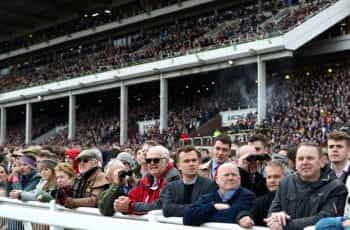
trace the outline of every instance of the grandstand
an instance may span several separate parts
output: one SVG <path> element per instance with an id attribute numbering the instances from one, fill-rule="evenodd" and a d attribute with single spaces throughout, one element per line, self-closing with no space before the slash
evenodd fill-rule
<path id="1" fill-rule="evenodd" d="M 327 134 L 334 130 L 350 130 L 350 0 L 233 0 L 229 1 L 209 0 L 98 0 L 52 1 L 32 0 L 29 6 L 18 0 L 0 2 L 0 137 L 0 146 L 12 148 L 34 144 L 53 146 L 86 148 L 96 146 L 103 150 L 110 150 L 128 147 L 136 149 L 147 140 L 157 140 L 174 151 L 180 146 L 186 144 L 200 145 L 206 147 L 211 145 L 216 132 L 229 134 L 236 145 L 246 140 L 250 134 L 261 131 L 271 138 L 271 144 L 273 148 L 310 141 L 323 145 L 327 142 Z M 72 219 L 63 215 L 67 210 L 59 212 L 51 205 L 52 216 L 60 215 L 70 221 L 60 224 L 44 218 L 37 223 L 69 228 Z M 145 218 L 141 217 L 137 222 L 148 221 L 160 228 L 159 222 L 170 229 L 174 228 L 170 219 L 153 221 L 151 214 Z M 27 211 L 20 204 L 4 199 L 0 203 L 11 211 Z M 78 212 L 76 217 L 89 215 L 98 221 L 100 217 L 91 210 Z M 232 228 L 223 225 L 207 224 L 205 228 L 216 229 Z M 27 205 L 39 213 L 50 206 Z M 2 218 L 7 215 L 0 210 L 0 228 Z M 22 221 L 33 222 L 23 214 Z"/>
<path id="2" fill-rule="evenodd" d="M 166 142 L 170 138 L 172 143 L 176 142 L 182 134 L 198 136 L 194 131 L 222 111 L 246 107 L 257 108 L 257 117 L 249 115 L 249 126 L 241 120 L 241 128 L 275 122 L 276 106 L 266 100 L 274 100 L 276 91 L 267 95 L 265 90 L 271 90 L 275 80 L 280 81 L 283 75 L 292 75 L 291 82 L 297 86 L 295 76 L 300 75 L 300 68 L 313 69 L 312 75 L 322 75 L 322 70 L 310 64 L 291 66 L 301 60 L 308 60 L 307 56 L 317 56 L 324 60 L 324 55 L 329 53 L 346 52 L 346 35 L 349 31 L 348 14 L 345 1 L 328 0 L 304 2 L 288 6 L 284 1 L 272 1 L 261 2 L 251 1 L 224 3 L 219 4 L 214 1 L 203 1 L 144 3 L 97 3 L 81 10 L 85 14 L 79 15 L 75 12 L 63 22 L 52 15 L 37 23 L 34 16 L 29 21 L 35 29 L 28 32 L 14 19 L 13 25 L 18 31 L 15 39 L 10 39 L 4 30 L 2 35 L 1 78 L 1 144 L 13 144 L 48 143 L 53 140 L 66 144 L 72 141 L 92 145 L 136 143 L 143 139 L 156 136 Z M 137 131 L 137 122 L 152 120 L 154 128 L 143 138 Z M 325 66 L 334 66 L 334 72 L 346 68 L 346 60 L 339 58 L 340 64 L 321 62 Z M 48 5 L 45 14 L 50 14 L 56 6 L 68 15 L 70 5 Z M 92 106 L 82 106 L 84 102 L 98 101 L 93 111 L 88 113 Z M 100 124 L 93 121 L 101 112 L 106 123 Z M 242 73 L 223 80 L 219 77 L 238 72 Z M 272 136 L 280 136 L 279 126 L 272 131 Z M 11 110 L 17 111 L 18 119 L 12 120 Z M 325 42 L 330 39 L 332 46 L 326 47 Z M 236 87 L 225 87 L 226 82 Z M 200 134 L 209 135 L 210 129 Z M 20 114 L 15 107 L 22 107 Z M 313 133 L 305 138 L 313 139 Z M 103 8 L 112 9 L 102 13 Z M 43 23 L 51 18 L 52 23 Z M 102 101 L 97 94 L 107 99 Z M 286 66 L 282 70 L 278 65 Z M 88 136 L 88 142 L 82 133 Z M 319 137 L 319 143 L 325 140 Z M 341 118 L 345 123 L 347 117 Z M 243 83 L 244 78 L 250 79 Z M 80 8 L 78 4 L 73 9 Z"/>

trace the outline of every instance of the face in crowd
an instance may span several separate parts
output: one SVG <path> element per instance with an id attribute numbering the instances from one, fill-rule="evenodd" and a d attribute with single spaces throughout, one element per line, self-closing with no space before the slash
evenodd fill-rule
<path id="1" fill-rule="evenodd" d="M 106 171 L 106 178 L 107 180 L 110 184 L 118 182 L 118 184 L 121 184 L 119 180 L 117 182 L 117 180 L 119 176 L 119 172 L 123 171 L 125 172 L 129 171 L 128 170 L 125 166 L 121 161 L 117 160 L 117 162 L 115 162 L 108 166 L 107 170 Z"/>
<path id="2" fill-rule="evenodd" d="M 230 152 L 230 148 L 229 144 L 225 144 L 219 140 L 217 140 L 214 145 L 213 148 L 213 158 L 216 163 L 221 164 L 228 160 L 229 158 Z"/>
<path id="3" fill-rule="evenodd" d="M 5 182 L 6 180 L 7 182 L 8 174 L 5 168 L 3 167 L 5 166 L 0 165 L 0 182 Z"/>
<path id="4" fill-rule="evenodd" d="M 97 159 L 91 158 L 83 158 L 78 160 L 79 164 L 78 167 L 79 165 L 79 171 L 80 173 L 84 173 L 93 168 L 98 166 L 98 162 Z"/>
<path id="5" fill-rule="evenodd" d="M 47 180 L 49 180 L 53 175 L 54 177 L 54 171 L 52 169 L 44 167 L 40 168 L 40 174 L 42 178 L 42 179 Z"/>
<path id="6" fill-rule="evenodd" d="M 269 165 L 265 167 L 266 177 L 266 183 L 267 187 L 270 192 L 277 191 L 279 187 L 280 182 L 284 175 L 284 171 L 283 168 L 276 165 Z"/>
<path id="7" fill-rule="evenodd" d="M 219 167 L 216 179 L 216 183 L 217 183 L 221 192 L 224 193 L 230 190 L 234 190 L 239 188 L 241 183 L 241 179 L 238 168 L 234 163 L 225 163 Z"/>
<path id="8" fill-rule="evenodd" d="M 30 166 L 30 165 L 23 162 L 20 162 L 20 171 L 22 175 L 28 175 L 33 172 L 31 171 L 33 170 Z"/>
<path id="9" fill-rule="evenodd" d="M 70 186 L 73 184 L 73 177 L 65 172 L 60 170 L 56 170 L 55 172 L 56 176 L 56 181 L 58 188 L 62 188 Z"/>
<path id="10" fill-rule="evenodd" d="M 346 162 L 348 159 L 349 158 L 350 146 L 348 145 L 346 140 L 335 140 L 329 139 L 328 142 L 328 152 L 329 160 L 333 163 L 338 164 L 336 163 Z"/>
<path id="11" fill-rule="evenodd" d="M 297 172 L 304 181 L 309 181 L 311 182 L 319 180 L 320 176 L 321 168 L 321 163 L 319 150 L 315 147 L 313 146 L 303 145 L 298 148 L 296 155 L 296 168 Z"/>
<path id="12" fill-rule="evenodd" d="M 147 153 L 146 156 L 145 162 L 147 163 L 148 169 L 150 174 L 155 177 L 159 177 L 165 170 L 167 165 L 168 159 L 168 158 L 166 155 L 165 151 L 167 151 L 164 147 L 160 146 L 153 146 L 155 147 L 151 147 Z"/>
<path id="13" fill-rule="evenodd" d="M 178 163 L 177 165 L 179 170 L 181 171 L 182 175 L 190 176 L 194 177 L 193 176 L 197 175 L 200 162 L 200 160 L 197 152 L 193 150 L 192 151 L 186 152 L 182 151 L 179 155 Z"/>
<path id="14" fill-rule="evenodd" d="M 248 142 L 248 146 L 249 145 L 255 148 L 255 152 L 258 154 L 265 154 L 267 153 L 267 149 L 264 145 L 262 141 L 257 140 L 257 141 Z"/>

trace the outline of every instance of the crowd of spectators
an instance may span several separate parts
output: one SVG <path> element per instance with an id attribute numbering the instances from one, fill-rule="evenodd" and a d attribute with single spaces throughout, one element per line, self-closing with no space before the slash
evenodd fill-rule
<path id="1" fill-rule="evenodd" d="M 350 135 L 344 132 L 329 132 L 326 150 L 322 152 L 318 144 L 306 142 L 289 149 L 281 149 L 278 153 L 271 151 L 269 138 L 260 134 L 252 135 L 247 141 L 243 141 L 235 147 L 228 136 L 220 135 L 213 142 L 210 154 L 202 158 L 201 152 L 193 146 L 185 146 L 171 150 L 153 140 L 146 141 L 137 146 L 116 147 L 111 151 L 101 150 L 95 147 L 76 146 L 72 149 L 65 146 L 55 147 L 51 145 L 10 148 L 2 148 L 0 154 L 0 196 L 21 201 L 49 202 L 54 200 L 56 204 L 72 210 L 82 207 L 96 208 L 102 216 L 125 215 L 146 215 L 152 211 L 159 210 L 159 215 L 166 217 L 178 217 L 184 225 L 197 226 L 210 222 L 236 224 L 245 229 L 263 225 L 273 230 L 287 229 L 300 230 L 316 224 L 318 229 L 329 229 L 333 225 L 343 229 L 349 227 L 349 208 L 348 204 Z M 1 228 L 22 229 L 23 224 L 20 220 L 1 221 Z M 322 199 L 315 196 L 321 193 Z"/>
<path id="2" fill-rule="evenodd" d="M 273 98 L 270 105 L 267 125 L 273 129 L 272 134 L 273 142 L 283 144 L 292 143 L 296 144 L 305 141 L 313 141 L 322 144 L 326 142 L 327 134 L 335 129 L 347 128 L 350 116 L 349 99 L 350 101 L 349 86 L 350 67 L 346 66 L 338 69 L 326 68 L 320 69 L 313 72 L 305 71 L 296 72 L 291 74 L 291 78 L 287 81 L 283 76 L 278 84 L 277 81 L 275 87 L 279 89 L 274 91 Z"/>
<path id="3" fill-rule="evenodd" d="M 199 16 L 194 16 L 180 19 L 175 22 L 151 28 L 123 36 L 84 45 L 77 45 L 61 51 L 42 53 L 38 56 L 34 56 L 20 64 L 3 67 L 3 75 L 0 79 L 0 87 L 2 92 L 46 83 L 52 81 L 62 80 L 93 73 L 109 70 L 127 65 L 178 55 L 186 54 L 190 49 L 203 48 L 216 44 L 238 42 L 262 38 L 267 35 L 261 27 L 278 12 L 285 8 L 293 13 L 287 22 L 281 20 L 282 26 L 278 23 L 274 25 L 272 30 L 284 31 L 298 23 L 296 15 L 309 15 L 316 14 L 318 10 L 334 1 L 329 0 L 315 1 L 298 3 L 300 7 L 290 6 L 282 1 L 272 1 L 265 1 L 262 8 L 254 3 L 243 4 L 241 8 L 231 7 L 212 13 L 212 12 Z M 303 7 L 312 8 L 306 11 Z"/>
<path id="4" fill-rule="evenodd" d="M 281 75 L 276 76 L 269 80 L 273 88 L 268 98 L 268 109 L 267 118 L 264 122 L 263 128 L 269 129 L 274 145 L 281 146 L 290 143 L 296 144 L 306 141 L 313 141 L 324 145 L 328 132 L 348 127 L 348 121 L 350 117 L 348 79 L 350 75 L 350 71 L 348 66 L 336 68 L 326 68 L 304 71 L 290 72 L 287 76 Z M 179 139 L 190 137 L 193 132 L 221 111 L 233 110 L 241 108 L 256 108 L 256 86 L 252 84 L 251 89 L 247 89 L 243 95 L 241 85 L 234 81 L 230 83 L 217 81 L 216 91 L 207 95 L 197 94 L 189 101 L 189 97 L 179 98 L 177 93 L 169 97 L 169 102 L 172 107 L 168 114 L 168 129 L 160 133 L 159 128 L 159 100 L 158 96 L 150 98 L 139 106 L 134 106 L 129 112 L 129 127 L 132 131 L 129 135 L 129 144 L 136 145 L 150 139 L 156 140 L 169 146 L 177 145 Z M 119 144 L 119 112 L 106 109 L 102 105 L 94 107 L 94 112 L 89 108 L 77 112 L 76 144 L 91 146 L 104 146 L 109 149 Z M 245 117 L 239 117 L 236 122 L 229 127 L 229 132 L 239 132 L 246 129 L 255 130 L 257 118 L 256 114 L 250 114 Z M 24 141 L 24 121 L 23 124 L 10 126 L 7 139 L 10 145 L 22 145 Z M 34 119 L 33 137 L 37 137 L 47 130 L 43 126 L 55 127 L 46 123 L 52 122 L 51 116 L 45 117 L 41 116 Z M 67 128 L 59 130 L 57 135 L 50 136 L 44 143 L 49 144 L 58 143 L 64 146 L 70 143 L 67 138 Z M 138 130 L 137 121 L 146 121 L 149 120 L 157 120 L 156 125 L 150 128 L 144 133 L 140 134 Z"/>
<path id="5" fill-rule="evenodd" d="M 154 0 L 150 1 L 147 0 L 143 1 L 130 3 L 108 9 L 91 10 L 68 21 L 54 26 L 49 26 L 48 28 L 27 34 L 23 36 L 7 41 L 0 42 L 0 53 L 11 51 L 18 49 L 27 47 L 42 42 L 46 42 L 50 40 L 84 30 L 94 28 L 98 26 L 117 21 L 121 21 L 124 19 L 165 7 L 177 3 L 177 1 L 171 0 L 167 1 L 159 0 Z"/>

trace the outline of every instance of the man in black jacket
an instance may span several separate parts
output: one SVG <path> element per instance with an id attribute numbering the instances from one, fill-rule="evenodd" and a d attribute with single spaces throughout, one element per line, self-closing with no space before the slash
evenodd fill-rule
<path id="1" fill-rule="evenodd" d="M 280 230 L 284 229 L 291 230 L 300 230 L 307 226 L 314 225 L 320 218 L 343 215 L 345 200 L 347 195 L 347 191 L 345 185 L 341 181 L 337 180 L 333 171 L 328 166 L 321 170 L 321 150 L 318 145 L 305 143 L 298 146 L 296 157 L 296 169 L 297 173 L 286 177 L 281 181 L 280 186 L 272 203 L 269 213 L 270 217 L 266 219 L 267 226 L 274 230 Z"/>
<path id="2" fill-rule="evenodd" d="M 266 194 L 256 199 L 256 202 L 253 208 L 249 211 L 241 211 L 237 217 L 237 222 L 241 227 L 248 228 L 252 227 L 255 225 L 260 226 L 264 226 L 266 225 L 264 221 L 268 214 L 269 208 L 275 196 L 276 191 L 278 190 L 280 181 L 286 174 L 286 170 L 282 163 L 277 160 L 269 162 L 265 168 L 266 179 L 266 183 L 269 193 Z"/>
<path id="3" fill-rule="evenodd" d="M 177 166 L 180 171 L 182 176 L 181 180 L 174 181 L 167 184 L 161 193 L 160 196 L 164 216 L 167 217 L 175 216 L 176 217 L 182 217 L 184 214 L 185 208 L 189 207 L 189 205 L 195 201 L 203 194 L 209 193 L 215 191 L 216 187 L 214 183 L 210 180 L 206 178 L 198 176 L 198 169 L 200 161 L 200 153 L 192 146 L 186 146 L 178 151 L 176 158 Z"/>

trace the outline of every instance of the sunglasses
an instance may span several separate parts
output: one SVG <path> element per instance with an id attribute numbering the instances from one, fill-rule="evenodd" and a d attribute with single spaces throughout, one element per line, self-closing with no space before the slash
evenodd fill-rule
<path id="1" fill-rule="evenodd" d="M 159 163 L 161 159 L 165 159 L 163 158 L 149 158 L 145 159 L 145 162 L 148 164 L 152 163 L 152 162 L 156 164 L 158 164 Z"/>

